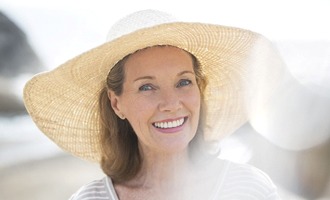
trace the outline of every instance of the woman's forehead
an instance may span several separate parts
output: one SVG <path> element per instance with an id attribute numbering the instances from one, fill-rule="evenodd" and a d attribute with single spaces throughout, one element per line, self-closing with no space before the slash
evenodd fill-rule
<path id="1" fill-rule="evenodd" d="M 141 50 L 129 56 L 125 63 L 125 70 L 127 73 L 126 75 L 136 76 L 142 73 L 146 73 L 157 74 L 160 72 L 164 73 L 170 70 L 174 72 L 176 71 L 189 70 L 193 71 L 193 64 L 192 59 L 190 54 L 183 50 L 179 48 L 171 46 L 156 46 Z"/>

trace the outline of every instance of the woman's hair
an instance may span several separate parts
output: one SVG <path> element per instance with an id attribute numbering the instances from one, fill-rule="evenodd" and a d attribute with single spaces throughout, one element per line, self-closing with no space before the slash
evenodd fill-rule
<path id="1" fill-rule="evenodd" d="M 133 129 L 127 119 L 123 120 L 117 116 L 111 106 L 108 96 L 108 91 L 111 90 L 119 97 L 123 91 L 123 84 L 125 80 L 125 63 L 131 54 L 125 57 L 114 66 L 109 73 L 106 82 L 106 87 L 100 92 L 99 105 L 101 117 L 101 140 L 100 140 L 102 151 L 101 167 L 105 174 L 112 178 L 115 181 L 119 182 L 129 180 L 135 176 L 139 171 L 142 163 L 142 159 L 139 150 L 137 137 Z M 200 65 L 196 57 L 188 52 L 191 56 L 198 86 L 201 92 L 201 99 L 203 95 L 207 82 L 206 78 L 201 70 Z M 199 142 L 194 141 L 193 143 L 198 145 Z M 194 136 L 196 137 L 192 140 L 198 140 L 195 138 L 202 138 Z"/>

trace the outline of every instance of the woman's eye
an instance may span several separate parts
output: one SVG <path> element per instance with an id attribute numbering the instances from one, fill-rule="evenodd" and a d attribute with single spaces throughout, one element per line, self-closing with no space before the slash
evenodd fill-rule
<path id="1" fill-rule="evenodd" d="M 177 87 L 181 87 L 189 85 L 193 82 L 189 80 L 184 79 L 186 80 L 180 80 L 177 86 Z"/>
<path id="2" fill-rule="evenodd" d="M 146 84 L 147 85 L 141 85 L 143 86 L 139 87 L 139 91 L 148 91 L 153 89 L 154 88 L 150 85 Z"/>

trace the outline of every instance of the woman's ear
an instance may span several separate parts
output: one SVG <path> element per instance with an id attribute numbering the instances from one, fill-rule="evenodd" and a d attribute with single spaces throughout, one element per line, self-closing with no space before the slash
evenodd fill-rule
<path id="1" fill-rule="evenodd" d="M 125 119 L 125 117 L 122 113 L 122 112 L 120 104 L 119 98 L 113 91 L 109 90 L 108 91 L 108 97 L 110 101 L 111 106 L 114 111 L 119 118 L 124 119 Z"/>

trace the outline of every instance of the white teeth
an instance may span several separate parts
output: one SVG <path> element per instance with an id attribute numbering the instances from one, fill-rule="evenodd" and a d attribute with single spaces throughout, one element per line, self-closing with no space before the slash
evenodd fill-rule
<path id="1" fill-rule="evenodd" d="M 162 129 L 169 128 L 174 128 L 180 126 L 184 123 L 184 118 L 181 118 L 181 119 L 173 121 L 167 122 L 158 122 L 154 123 L 154 126 L 158 128 L 164 128 Z"/>

